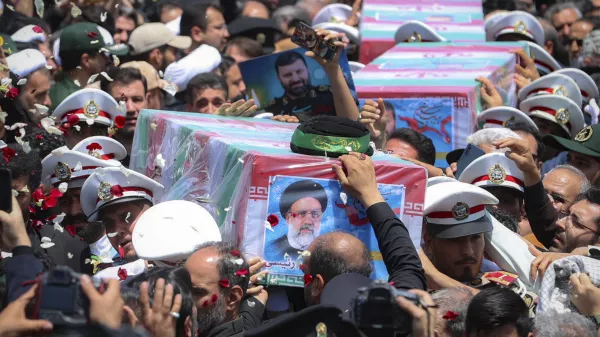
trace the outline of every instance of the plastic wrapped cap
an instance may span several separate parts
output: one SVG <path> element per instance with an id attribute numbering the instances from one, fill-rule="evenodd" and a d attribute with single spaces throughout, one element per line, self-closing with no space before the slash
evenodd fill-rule
<path id="1" fill-rule="evenodd" d="M 144 260 L 155 261 L 164 261 L 173 263 L 186 258 L 193 253 L 198 246 L 208 242 L 221 241 L 221 236 L 219 228 L 210 213 L 201 206 L 193 202 L 181 200 L 174 200 L 161 203 L 150 208 L 138 218 L 133 234 L 132 242 L 137 255 Z"/>

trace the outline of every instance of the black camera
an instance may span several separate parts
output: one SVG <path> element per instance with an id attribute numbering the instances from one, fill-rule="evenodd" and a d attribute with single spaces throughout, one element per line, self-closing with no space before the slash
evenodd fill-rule
<path id="1" fill-rule="evenodd" d="M 57 266 L 42 275 L 36 279 L 37 288 L 35 297 L 32 302 L 33 308 L 29 316 L 33 319 L 42 319 L 50 321 L 55 327 L 80 327 L 86 325 L 88 322 L 90 302 L 80 286 L 80 280 L 81 274 L 74 272 L 71 268 L 64 266 Z M 95 287 L 101 292 L 104 292 L 105 285 L 102 281 L 92 279 Z"/>
<path id="2" fill-rule="evenodd" d="M 411 333 L 412 321 L 412 317 L 401 309 L 396 301 L 396 297 L 401 296 L 419 305 L 420 301 L 418 296 L 410 292 L 396 289 L 385 281 L 377 280 L 372 283 L 370 287 L 363 287 L 358 289 L 358 294 L 352 301 L 352 307 L 350 316 L 355 325 L 367 336 L 406 336 Z"/>

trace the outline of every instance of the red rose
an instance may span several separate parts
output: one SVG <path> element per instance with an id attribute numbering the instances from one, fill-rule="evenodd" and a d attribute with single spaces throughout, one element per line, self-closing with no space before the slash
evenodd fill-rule
<path id="1" fill-rule="evenodd" d="M 19 92 L 18 88 L 14 87 L 10 89 L 9 89 L 7 93 L 6 92 L 6 97 L 10 99 L 14 99 L 18 97 L 19 93 Z"/>
<path id="2" fill-rule="evenodd" d="M 111 194 L 115 197 L 122 197 L 123 195 L 123 189 L 122 187 L 118 185 L 113 185 L 110 190 Z"/>
<path id="3" fill-rule="evenodd" d="M 44 224 L 39 220 L 35 219 L 37 220 L 32 220 L 31 225 L 35 230 L 41 230 Z"/>
<path id="4" fill-rule="evenodd" d="M 95 32 L 88 32 L 86 35 L 90 38 L 95 38 L 98 34 Z"/>
<path id="5" fill-rule="evenodd" d="M 306 266 L 305 264 L 300 264 L 299 269 L 303 271 L 305 271 L 303 270 L 307 267 Z"/>
<path id="6" fill-rule="evenodd" d="M 219 281 L 219 285 L 223 288 L 229 288 L 230 286 L 230 281 L 228 279 L 224 279 Z"/>
<path id="7" fill-rule="evenodd" d="M 52 189 L 49 195 L 51 196 L 49 197 L 55 198 L 59 198 L 63 196 L 63 193 L 58 190 L 59 189 L 53 188 L 55 189 Z"/>
<path id="8" fill-rule="evenodd" d="M 77 115 L 73 114 L 72 114 L 67 117 L 67 122 L 72 125 L 79 123 L 80 119 Z"/>
<path id="9" fill-rule="evenodd" d="M 278 225 L 279 221 L 278 217 L 274 214 L 270 214 L 267 218 L 267 220 L 271 226 L 272 227 L 274 227 Z"/>
<path id="10" fill-rule="evenodd" d="M 305 274 L 304 277 L 304 285 L 306 286 L 312 283 L 313 277 L 313 276 L 309 274 Z"/>
<path id="11" fill-rule="evenodd" d="M 63 228 L 72 236 L 70 237 L 75 237 L 76 235 L 76 227 L 73 225 L 68 225 Z"/>
<path id="12" fill-rule="evenodd" d="M 41 134 L 37 134 L 36 137 L 37 140 L 43 140 L 43 135 Z"/>
<path id="13" fill-rule="evenodd" d="M 459 316 L 459 314 L 453 311 L 447 311 L 443 316 L 442 318 L 446 320 L 454 320 L 458 318 Z"/>
<path id="14" fill-rule="evenodd" d="M 247 275 L 248 275 L 248 269 L 244 268 L 245 269 L 241 269 L 235 272 L 235 275 L 238 276 L 243 277 Z"/>
<path id="15" fill-rule="evenodd" d="M 98 150 L 102 149 L 102 146 L 98 143 L 94 142 L 85 147 L 87 150 L 91 151 Z"/>
<path id="16" fill-rule="evenodd" d="M 117 273 L 120 280 L 126 280 L 128 275 L 127 274 L 127 270 L 125 269 L 119 268 Z"/>
<path id="17" fill-rule="evenodd" d="M 213 304 L 216 303 L 217 299 L 218 301 L 218 296 L 217 294 L 213 294 L 211 297 L 211 301 Z"/>
<path id="18" fill-rule="evenodd" d="M 40 34 L 44 32 L 42 28 L 38 26 L 34 26 L 32 29 L 34 32 Z"/>
<path id="19" fill-rule="evenodd" d="M 39 201 L 44 199 L 45 196 L 42 188 L 41 187 L 37 189 L 32 193 L 32 198 L 35 203 L 39 202 Z"/>
<path id="20" fill-rule="evenodd" d="M 241 255 L 239 251 L 237 250 L 233 250 L 229 253 L 232 255 L 236 257 L 240 257 Z"/>
<path id="21" fill-rule="evenodd" d="M 9 163 L 11 159 L 15 157 L 16 155 L 16 151 L 8 147 L 4 147 L 3 149 L 2 147 L 3 156 L 6 163 Z"/>
<path id="22" fill-rule="evenodd" d="M 34 207 L 30 205 L 28 207 L 29 211 L 31 214 L 35 214 L 36 212 L 36 211 L 35 207 Z"/>
<path id="23" fill-rule="evenodd" d="M 125 256 L 125 252 L 123 247 L 121 246 L 119 246 L 118 249 L 118 253 L 120 258 L 123 259 Z"/>
<path id="24" fill-rule="evenodd" d="M 115 116 L 114 124 L 118 129 L 123 128 L 125 126 L 126 118 L 123 116 L 117 116 L 116 118 Z"/>

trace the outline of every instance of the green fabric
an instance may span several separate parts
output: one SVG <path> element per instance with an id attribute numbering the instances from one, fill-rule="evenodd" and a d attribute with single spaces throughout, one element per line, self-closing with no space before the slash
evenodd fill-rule
<path id="1" fill-rule="evenodd" d="M 18 50 L 16 43 L 12 40 L 11 36 L 6 34 L 0 34 L 0 36 L 4 42 L 2 45 L 2 49 L 3 49 L 6 56 L 16 53 Z"/>
<path id="2" fill-rule="evenodd" d="M 573 151 L 585 155 L 595 157 L 600 157 L 600 124 L 596 124 L 592 126 L 583 128 L 572 140 L 552 135 L 545 136 L 543 140 L 545 144 L 554 148 L 566 151 Z"/>
<path id="3" fill-rule="evenodd" d="M 82 22 L 67 26 L 61 33 L 60 38 L 60 44 L 59 48 L 61 53 L 68 51 L 75 52 L 87 52 L 98 51 L 100 49 L 105 47 L 105 42 L 101 35 L 97 25 L 89 22 Z M 91 42 L 98 41 L 95 43 Z"/>
<path id="4" fill-rule="evenodd" d="M 294 133 L 292 137 L 291 143 L 298 147 L 312 150 L 323 151 L 334 153 L 346 153 L 350 152 L 346 147 L 350 147 L 352 152 L 365 153 L 369 148 L 370 134 L 368 134 L 359 138 L 327 136 L 311 134 L 307 134 L 297 129 Z"/>
<path id="5" fill-rule="evenodd" d="M 71 94 L 81 89 L 71 78 L 64 73 L 60 73 L 57 77 L 55 84 L 51 87 L 49 93 L 52 103 L 51 110 L 53 110 L 67 97 Z"/>

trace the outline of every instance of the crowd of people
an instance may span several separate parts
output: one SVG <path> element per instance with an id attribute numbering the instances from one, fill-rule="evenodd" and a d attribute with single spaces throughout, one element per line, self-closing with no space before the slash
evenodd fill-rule
<path id="1" fill-rule="evenodd" d="M 389 102 L 376 96 L 361 103 L 339 61 L 344 49 L 354 74 L 359 71 L 361 0 L 330 1 L 326 0 L 3 0 L 0 27 L 0 175 L 10 186 L 0 198 L 0 337 L 42 334 L 175 337 L 216 336 L 346 335 L 475 336 L 600 336 L 600 106 L 600 1 L 483 0 L 487 41 L 523 41 L 513 52 L 516 62 L 511 78 L 515 93 L 502 92 L 486 76 L 475 79 L 484 109 L 476 117 L 477 126 L 466 139 L 467 147 L 441 155 L 424 132 L 397 127 L 396 115 Z M 280 207 L 287 222 L 300 228 L 295 242 L 281 239 L 286 252 L 301 259 L 304 288 L 267 285 L 268 261 L 240 250 L 240 243 L 223 239 L 216 217 L 196 201 L 164 200 L 167 189 L 157 178 L 129 169 L 138 118 L 144 109 L 275 120 L 279 123 L 301 123 L 296 132 L 319 134 L 325 147 L 316 144 L 308 151 L 292 139 L 291 151 L 327 157 L 327 143 L 369 135 L 370 145 L 341 149 L 338 159 L 327 158 L 344 192 L 363 205 L 390 279 L 372 283 L 374 256 L 361 239 L 341 231 L 321 234 L 313 229 L 327 207 L 327 194 L 321 187 Z M 378 189 L 378 176 L 371 156 L 395 156 L 427 173 L 421 233 L 411 233 L 394 212 L 403 205 L 389 205 Z M 279 52 L 274 70 L 285 94 L 261 105 L 247 91 L 239 63 Z M 297 52 L 291 38 L 298 23 L 314 27 L 317 38 L 338 49 L 328 61 L 313 51 Z M 398 27 L 395 43 L 426 43 L 446 40 L 425 23 L 413 22 Z M 311 58 L 323 68 L 330 86 L 312 85 L 306 60 Z M 392 304 L 375 296 L 353 301 L 363 287 L 388 290 Z M 506 105 L 511 96 L 519 101 L 516 107 Z M 439 168 L 440 157 L 448 163 Z"/>

